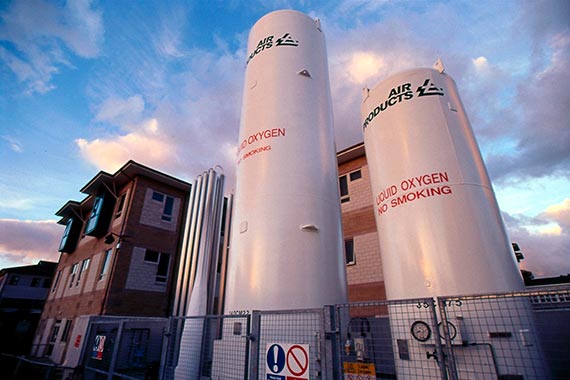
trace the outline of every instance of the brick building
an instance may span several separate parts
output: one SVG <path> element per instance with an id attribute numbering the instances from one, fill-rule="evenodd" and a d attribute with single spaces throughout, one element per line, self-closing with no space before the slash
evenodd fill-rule
<path id="1" fill-rule="evenodd" d="M 337 152 L 344 240 L 349 302 L 354 302 L 386 299 L 379 242 L 376 227 L 369 172 L 363 142 Z"/>
<path id="2" fill-rule="evenodd" d="M 178 262 L 190 189 L 190 184 L 134 162 L 129 161 L 113 175 L 101 171 L 80 190 L 87 195 L 81 202 L 69 201 L 55 214 L 61 217 L 59 223 L 66 226 L 59 249 L 61 256 L 35 338 L 32 355 L 48 357 L 56 363 L 64 363 L 70 337 L 77 346 L 82 335 L 79 320 L 81 316 L 100 315 L 165 317 L 171 314 L 172 289 L 175 285 Z"/>

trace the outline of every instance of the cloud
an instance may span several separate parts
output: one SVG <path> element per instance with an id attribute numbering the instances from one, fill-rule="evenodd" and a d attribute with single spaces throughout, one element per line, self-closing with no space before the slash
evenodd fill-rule
<path id="1" fill-rule="evenodd" d="M 144 164 L 157 167 L 163 167 L 168 166 L 168 162 L 176 162 L 175 150 L 171 149 L 171 144 L 166 136 L 163 135 L 156 119 L 149 119 L 139 126 L 139 130 L 123 135 L 113 136 L 109 138 L 100 138 L 89 141 L 82 139 L 77 139 L 76 142 L 82 156 L 89 162 L 93 164 L 100 169 L 110 172 L 113 172 L 120 168 L 124 163 L 131 159 Z"/>
<path id="2" fill-rule="evenodd" d="M 57 73 L 61 67 L 73 67 L 69 61 L 70 56 L 69 52 L 84 58 L 92 58 L 98 56 L 103 37 L 102 13 L 92 6 L 91 1 L 87 0 L 68 1 L 62 7 L 40 0 L 14 0 L 0 15 L 0 41 L 8 42 L 0 49 L 0 61 L 14 73 L 20 82 L 24 82 L 30 92 L 44 93 L 55 88 L 51 82 L 52 76 Z"/>
<path id="3" fill-rule="evenodd" d="M 171 72 L 169 77 L 163 77 L 151 88 L 135 87 L 143 93 L 127 97 L 118 97 L 114 94 L 104 99 L 95 107 L 97 128 L 106 136 L 93 139 L 82 137 L 75 140 L 82 157 L 97 168 L 112 171 L 131 159 L 191 181 L 199 174 L 211 167 L 221 164 L 227 176 L 227 191 L 233 189 L 236 146 L 238 138 L 245 51 L 238 50 L 234 52 L 228 51 L 227 47 L 219 51 L 208 51 L 197 49 L 185 52 L 185 64 L 179 72 Z M 152 76 L 156 68 L 141 68 L 141 76 Z"/>
<path id="4" fill-rule="evenodd" d="M 561 232 L 570 235 L 570 199 L 565 199 L 562 203 L 550 206 L 543 213 L 539 215 L 539 217 L 556 222 L 560 226 Z M 570 250 L 569 255 L 570 257 Z"/>
<path id="5" fill-rule="evenodd" d="M 9 146 L 11 150 L 17 153 L 21 153 L 24 151 L 21 142 L 17 139 L 10 136 L 5 135 L 1 135 L 0 138 L 8 143 Z"/>
<path id="6" fill-rule="evenodd" d="M 24 221 L 11 219 L 0 219 L 0 266 L 4 267 L 21 265 L 34 264 L 39 260 L 44 260 L 57 261 L 59 256 L 58 250 L 59 242 L 63 233 L 64 227 L 58 224 L 54 221 L 34 221 L 28 220 Z"/>
<path id="7" fill-rule="evenodd" d="M 385 65 L 385 63 L 382 57 L 377 55 L 372 52 L 354 52 L 347 66 L 349 76 L 350 76 L 354 83 L 359 84 L 365 83 L 368 80 L 376 76 L 381 72 Z"/>
<path id="8" fill-rule="evenodd" d="M 518 243 L 525 257 L 521 263 L 521 267 L 534 273 L 536 277 L 557 276 L 570 273 L 570 199 L 566 199 L 562 202 L 548 207 L 544 212 L 534 217 L 527 217 L 523 215 L 511 215 L 507 213 L 503 214 L 511 240 Z"/>
<path id="9" fill-rule="evenodd" d="M 488 66 L 488 62 L 486 58 L 482 56 L 472 60 L 474 65 L 477 70 L 485 70 Z"/>
<path id="10" fill-rule="evenodd" d="M 140 121 L 145 107 L 145 103 L 141 95 L 130 96 L 128 99 L 123 99 L 115 97 L 112 97 L 104 101 L 99 107 L 99 109 L 95 117 L 99 121 L 105 121 L 114 125 L 125 126 L 136 123 Z"/>
<path id="11" fill-rule="evenodd" d="M 516 96 L 516 105 L 520 110 L 520 116 L 519 125 L 514 127 L 510 135 L 514 144 L 512 151 L 489 155 L 488 161 L 492 175 L 495 179 L 505 180 L 505 176 L 522 179 L 526 178 L 541 177 L 548 175 L 560 175 L 570 179 L 570 157 L 568 153 L 570 145 L 570 123 L 566 114 L 567 110 L 570 106 L 570 93 L 564 84 L 570 76 L 570 32 L 552 36 L 549 42 L 552 52 L 549 57 L 548 66 L 542 71 L 533 73 L 528 79 L 519 83 Z"/>

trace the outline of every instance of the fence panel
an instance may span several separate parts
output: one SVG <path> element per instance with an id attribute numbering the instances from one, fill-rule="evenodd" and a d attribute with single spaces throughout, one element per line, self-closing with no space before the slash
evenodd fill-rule
<path id="1" fill-rule="evenodd" d="M 92 322 L 88 331 L 83 357 L 84 379 L 150 379 L 271 380 L 287 378 L 348 380 L 357 379 L 463 379 L 526 380 L 541 379 L 570 380 L 570 330 L 567 326 L 570 319 L 570 287 L 500 294 L 370 302 L 339 305 L 322 309 L 274 311 L 256 311 L 251 315 L 215 316 L 161 319 L 157 318 L 111 318 Z M 34 369 L 43 378 L 58 378 L 65 376 L 59 367 L 49 373 Z M 18 375 L 24 375 L 31 371 L 26 361 L 17 370 Z"/>
<path id="2" fill-rule="evenodd" d="M 394 379 L 398 378 L 413 379 L 438 379 L 445 378 L 445 373 L 442 373 L 443 357 L 436 328 L 437 322 L 432 299 L 413 299 L 411 300 L 369 302 L 338 305 L 336 319 L 338 324 L 340 353 L 339 370 L 344 379 Z"/>
<path id="3" fill-rule="evenodd" d="M 271 379 L 278 379 L 289 374 L 289 376 L 306 379 L 331 379 L 332 368 L 328 367 L 326 362 L 325 321 L 323 309 L 308 309 L 306 310 L 276 311 L 264 311 L 257 314 L 259 319 L 257 332 L 253 331 L 253 334 L 259 337 L 256 352 L 252 352 L 252 356 L 256 355 L 257 365 L 257 374 L 253 373 L 249 378 L 262 380 Z"/>
<path id="4" fill-rule="evenodd" d="M 242 380 L 246 379 L 247 373 L 249 324 L 250 316 L 207 316 L 202 317 L 172 318 L 168 341 L 165 345 L 167 352 L 163 355 L 164 361 L 162 379 L 184 378 L 191 379 L 205 378 L 215 380 L 221 379 Z"/>
<path id="5" fill-rule="evenodd" d="M 83 359 L 84 375 L 85 380 L 96 379 L 158 379 L 161 359 L 162 346 L 166 327 L 167 319 L 151 318 L 123 319 L 119 320 L 115 319 L 108 321 L 99 321 L 91 323 Z"/>
<path id="6" fill-rule="evenodd" d="M 442 313 L 442 320 L 447 320 L 448 328 L 445 332 L 440 322 L 441 333 L 446 337 L 445 345 L 455 362 L 456 375 L 458 379 L 478 378 L 483 379 L 569 379 L 568 358 L 570 354 L 570 334 L 567 328 L 561 328 L 570 320 L 569 309 L 570 293 L 559 289 L 550 292 L 546 291 L 538 292 L 529 291 L 514 293 L 438 298 L 438 304 Z"/>
<path id="7" fill-rule="evenodd" d="M 552 378 L 558 380 L 570 380 L 570 330 L 569 326 L 570 322 L 570 285 L 563 289 L 545 289 L 538 291 L 531 292 L 529 295 L 534 310 L 535 320 L 537 330 L 541 344 L 542 350 L 552 374 Z"/>
<path id="8" fill-rule="evenodd" d="M 85 350 L 83 359 L 84 375 L 84 380 L 98 380 L 107 379 L 111 366 L 114 349 L 118 336 L 119 328 L 122 321 L 108 321 L 104 322 L 95 322 L 91 323 L 88 338 L 85 342 Z"/>

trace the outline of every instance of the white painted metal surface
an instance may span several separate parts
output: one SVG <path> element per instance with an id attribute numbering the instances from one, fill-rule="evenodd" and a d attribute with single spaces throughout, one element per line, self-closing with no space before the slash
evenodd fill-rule
<path id="1" fill-rule="evenodd" d="M 254 26 L 249 36 L 247 61 L 237 164 L 237 179 L 231 237 L 225 313 L 233 313 L 255 309 L 288 309 L 317 307 L 346 301 L 346 286 L 336 160 L 329 81 L 324 37 L 318 22 L 299 12 L 283 10 L 264 15 Z"/>
<path id="2" fill-rule="evenodd" d="M 363 95 L 362 114 L 364 138 L 371 179 L 387 294 L 389 299 L 510 291 L 522 289 L 523 285 L 486 169 L 454 82 L 447 74 L 431 69 L 415 69 L 391 76 L 372 90 L 365 89 Z"/>

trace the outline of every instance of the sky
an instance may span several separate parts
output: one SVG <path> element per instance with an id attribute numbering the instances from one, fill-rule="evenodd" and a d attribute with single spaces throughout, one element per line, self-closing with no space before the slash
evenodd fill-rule
<path id="1" fill-rule="evenodd" d="M 177 1 L 1 0 L 0 5 L 0 268 L 31 264 L 41 260 L 58 261 L 58 247 L 63 229 L 54 213 L 69 200 L 80 201 L 86 196 L 78 191 L 101 170 L 114 174 L 129 158 L 189 182 L 206 169 L 221 164 L 227 177 L 226 194 L 232 191 L 235 180 L 235 165 L 248 33 L 257 19 L 276 9 L 294 9 L 320 19 L 327 43 L 337 150 L 363 141 L 360 118 L 361 88 L 372 87 L 391 74 L 412 68 L 429 67 L 440 57 L 449 75 L 455 80 L 488 169 L 511 241 L 519 243 L 525 257 L 521 267 L 538 277 L 570 274 L 570 116 L 570 2 L 565 0 L 415 1 L 349 0 L 327 1 Z"/>

